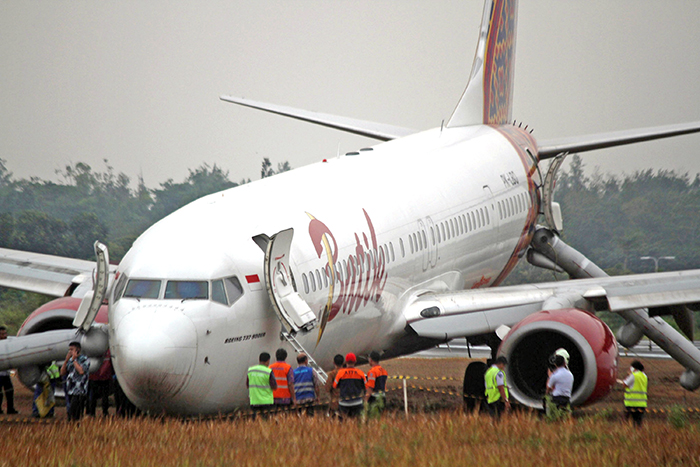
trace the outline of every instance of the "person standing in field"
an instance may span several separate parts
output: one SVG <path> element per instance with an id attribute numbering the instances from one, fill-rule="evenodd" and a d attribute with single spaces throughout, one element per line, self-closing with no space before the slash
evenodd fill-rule
<path id="1" fill-rule="evenodd" d="M 274 405 L 278 408 L 283 408 L 287 409 L 296 403 L 294 388 L 294 374 L 290 365 L 286 363 L 287 353 L 285 349 L 281 348 L 276 351 L 276 362 L 268 367 L 273 371 L 278 388 L 274 390 Z"/>
<path id="2" fill-rule="evenodd" d="M 339 390 L 333 386 L 335 379 L 339 370 L 343 368 L 344 364 L 344 357 L 338 353 L 334 358 L 334 369 L 329 372 L 325 387 L 330 396 L 330 401 L 329 405 L 328 416 L 337 417 L 339 416 Z"/>
<path id="3" fill-rule="evenodd" d="M 249 391 L 249 399 L 254 419 L 257 412 L 269 412 L 274 406 L 274 399 L 273 392 L 277 387 L 276 380 L 272 370 L 268 367 L 270 362 L 270 355 L 266 352 L 262 352 L 259 356 L 259 363 L 249 368 L 247 372 L 246 386 Z"/>
<path id="4" fill-rule="evenodd" d="M 365 373 L 355 367 L 356 361 L 356 357 L 354 353 L 348 353 L 345 358 L 347 367 L 339 370 L 334 380 L 333 387 L 339 389 L 339 408 L 340 412 L 343 417 L 354 417 L 362 414 L 363 407 L 365 389 Z"/>
<path id="5" fill-rule="evenodd" d="M 86 413 L 90 416 L 96 416 L 97 401 L 101 398 L 101 404 L 103 416 L 108 416 L 109 412 L 109 400 L 110 388 L 114 373 L 111 360 L 111 354 L 109 348 L 103 356 L 103 360 L 99 369 L 89 376 L 88 391 L 88 401 Z"/>
<path id="6" fill-rule="evenodd" d="M 0 371 L 0 415 L 2 412 L 3 391 L 7 402 L 7 414 L 17 414 L 18 412 L 14 406 L 14 389 L 9 371 Z M 0 326 L 0 340 L 4 340 L 7 339 L 7 328 L 4 326 Z"/>
<path id="7" fill-rule="evenodd" d="M 548 370 L 549 376 L 546 387 L 546 393 L 549 397 L 545 397 L 546 403 L 546 410 L 547 416 L 553 419 L 557 419 L 570 416 L 571 412 L 570 403 L 574 380 L 574 376 L 567 367 L 566 359 L 561 355 L 556 355 L 554 363 L 556 367 L 555 371 Z"/>
<path id="8" fill-rule="evenodd" d="M 386 384 L 388 377 L 388 373 L 379 364 L 380 356 L 377 351 L 372 351 L 369 356 L 369 361 L 371 368 L 367 375 L 366 382 L 366 388 L 365 401 L 367 404 L 367 415 L 371 418 L 378 418 L 384 410 L 386 403 Z"/>
<path id="9" fill-rule="evenodd" d="M 484 376 L 485 382 L 485 394 L 487 401 L 487 405 L 489 413 L 493 418 L 499 419 L 501 415 L 504 411 L 510 411 L 511 406 L 510 404 L 508 391 L 506 383 L 505 368 L 507 364 L 507 357 L 499 356 L 492 366 L 487 370 Z"/>
<path id="10" fill-rule="evenodd" d="M 81 344 L 76 341 L 69 343 L 69 350 L 65 360 L 60 370 L 60 374 L 65 378 L 65 390 L 66 396 L 69 402 L 68 415 L 68 420 L 77 421 L 82 417 L 88 391 L 88 379 L 90 363 L 88 357 L 81 354 Z"/>
<path id="11" fill-rule="evenodd" d="M 618 380 L 618 382 L 622 383 L 624 388 L 624 402 L 627 420 L 632 420 L 636 427 L 641 427 L 643 418 L 646 411 L 648 399 L 648 378 L 644 371 L 644 366 L 640 361 L 636 360 L 631 363 L 630 372 L 626 379 L 622 381 Z"/>
<path id="12" fill-rule="evenodd" d="M 309 416 L 314 416 L 314 411 L 313 404 L 317 402 L 320 394 L 320 384 L 317 372 L 312 368 L 308 366 L 308 356 L 304 353 L 299 353 L 296 358 L 298 366 L 293 372 L 294 380 L 294 387 L 296 403 L 301 408 L 301 413 L 305 413 Z"/>

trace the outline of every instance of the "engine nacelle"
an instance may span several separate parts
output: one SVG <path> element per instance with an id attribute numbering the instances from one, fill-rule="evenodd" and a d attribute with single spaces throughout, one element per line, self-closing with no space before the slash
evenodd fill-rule
<path id="1" fill-rule="evenodd" d="M 77 329 L 72 324 L 77 310 L 82 300 L 74 297 L 63 297 L 44 304 L 29 315 L 20 328 L 17 336 L 25 336 L 42 333 L 48 331 Z M 91 369 L 96 370 L 101 363 L 101 355 L 107 347 L 108 338 L 105 330 L 94 329 L 86 335 L 82 335 L 79 339 L 84 346 L 83 353 L 91 357 Z M 19 380 L 26 386 L 30 388 L 38 381 L 42 371 L 40 365 L 28 364 L 17 368 Z M 99 323 L 107 323 L 108 316 L 107 305 L 102 305 L 95 321 Z M 67 342 L 64 346 L 56 346 L 56 350 L 61 349 L 60 359 L 64 358 L 67 351 Z M 58 354 L 51 358 L 57 358 Z"/>
<path id="2" fill-rule="evenodd" d="M 607 325 L 594 315 L 588 312 L 572 308 L 542 311 L 529 316 L 512 328 L 501 344 L 498 354 L 508 358 L 507 377 L 509 389 L 514 398 L 525 405 L 536 408 L 542 408 L 542 401 L 545 391 L 549 358 L 558 348 L 565 348 L 570 355 L 569 368 L 575 377 L 571 401 L 572 405 L 581 405 L 593 402 L 607 395 L 616 381 L 618 351 L 616 339 Z"/>

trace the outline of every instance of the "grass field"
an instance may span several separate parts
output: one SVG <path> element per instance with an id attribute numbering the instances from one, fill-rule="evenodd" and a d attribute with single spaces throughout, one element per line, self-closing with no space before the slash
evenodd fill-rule
<path id="1" fill-rule="evenodd" d="M 639 430 L 622 423 L 591 417 L 564 423 L 548 423 L 532 415 L 516 415 L 495 424 L 487 417 L 454 413 L 418 414 L 405 418 L 403 414 L 393 413 L 380 420 L 363 423 L 353 421 L 339 422 L 322 417 L 311 419 L 285 415 L 269 420 L 253 420 L 182 422 L 173 419 L 159 420 L 145 418 L 130 420 L 108 418 L 89 419 L 76 423 L 0 425 L 0 438 L 3 444 L 0 465 L 191 465 L 300 466 L 326 465 L 339 466 L 401 465 L 407 466 L 442 465 L 508 466 L 512 465 L 605 466 L 642 465 L 647 466 L 700 465 L 700 426 L 694 422 L 678 428 L 665 421 L 651 420 Z"/>
<path id="2" fill-rule="evenodd" d="M 645 361 L 650 379 L 650 408 L 657 412 L 649 414 L 642 429 L 634 429 L 621 419 L 622 393 L 617 389 L 593 409 L 580 412 L 574 421 L 563 423 L 549 423 L 530 413 L 514 414 L 495 425 L 488 417 L 462 413 L 460 392 L 462 375 L 468 359 L 398 359 L 384 363 L 390 374 L 413 377 L 408 380 L 410 413 L 407 419 L 403 412 L 402 380 L 390 380 L 389 409 L 382 420 L 361 423 L 356 421 L 338 422 L 321 415 L 311 419 L 283 414 L 267 420 L 233 419 L 200 421 L 142 418 L 128 420 L 112 417 L 87 418 L 76 424 L 65 423 L 65 409 L 60 406 L 55 420 L 36 423 L 29 418 L 31 399 L 28 389 L 17 387 L 17 400 L 21 415 L 0 417 L 0 465 L 272 465 L 296 466 L 319 465 L 344 466 L 394 465 L 413 466 L 433 465 L 458 466 L 465 465 L 492 466 L 529 465 L 634 466 L 700 465 L 700 422 L 696 413 L 680 410 L 700 407 L 700 395 L 681 390 L 676 382 L 682 368 L 673 361 Z M 619 366 L 626 368 L 630 361 L 622 359 Z"/>

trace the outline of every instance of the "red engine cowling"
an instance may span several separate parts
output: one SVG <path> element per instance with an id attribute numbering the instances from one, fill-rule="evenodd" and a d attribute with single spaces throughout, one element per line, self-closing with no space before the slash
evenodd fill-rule
<path id="1" fill-rule="evenodd" d="M 24 336 L 32 334 L 38 334 L 49 331 L 68 329 L 74 329 L 73 322 L 76 313 L 81 303 L 81 299 L 73 297 L 63 297 L 51 301 L 43 305 L 30 314 L 25 320 L 19 330 L 18 336 Z M 17 368 L 19 378 L 24 385 L 31 389 L 39 381 L 42 371 L 40 365 L 28 365 Z M 108 317 L 108 305 L 103 305 L 100 309 L 95 320 L 98 323 L 107 323 Z M 90 364 L 94 368 L 98 367 L 97 361 Z"/>
<path id="2" fill-rule="evenodd" d="M 530 315 L 511 329 L 501 344 L 498 354 L 505 356 L 508 360 L 507 372 L 508 384 L 515 399 L 528 406 L 541 408 L 547 379 L 547 369 L 550 357 L 558 348 L 565 348 L 570 355 L 569 368 L 575 377 L 571 401 L 573 405 L 581 405 L 594 402 L 608 394 L 617 378 L 617 342 L 610 328 L 593 314 L 577 309 L 560 309 L 543 311 Z"/>
<path id="3" fill-rule="evenodd" d="M 30 314 L 23 323 L 18 333 L 19 336 L 60 329 L 70 329 L 74 327 L 72 323 L 82 299 L 71 297 L 63 297 L 51 301 L 43 305 Z M 108 309 L 107 305 L 103 305 L 100 309 L 96 318 L 96 323 L 107 323 L 108 317 Z"/>

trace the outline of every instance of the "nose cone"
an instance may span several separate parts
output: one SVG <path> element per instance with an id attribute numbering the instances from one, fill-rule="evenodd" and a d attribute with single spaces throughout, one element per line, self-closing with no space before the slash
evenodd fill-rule
<path id="1" fill-rule="evenodd" d="M 187 384 L 194 369 L 197 346 L 197 335 L 195 325 L 178 307 L 161 304 L 155 305 L 142 305 L 138 304 L 124 316 L 114 329 L 113 346 L 115 356 L 114 364 L 119 382 L 129 399 L 142 409 L 156 412 L 177 413 L 179 404 L 177 396 Z"/>

